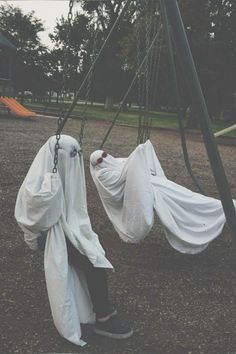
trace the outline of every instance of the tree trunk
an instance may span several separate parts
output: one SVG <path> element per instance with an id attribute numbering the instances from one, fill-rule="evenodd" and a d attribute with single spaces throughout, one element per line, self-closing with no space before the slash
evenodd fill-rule
<path id="1" fill-rule="evenodd" d="M 191 129 L 197 129 L 199 127 L 199 123 L 195 112 L 194 111 L 194 110 L 189 107 L 188 106 L 186 113 L 186 119 L 187 121 L 186 128 Z"/>
<path id="2" fill-rule="evenodd" d="M 107 96 L 105 102 L 105 110 L 111 111 L 113 109 L 114 105 L 114 97 L 112 96 Z"/>

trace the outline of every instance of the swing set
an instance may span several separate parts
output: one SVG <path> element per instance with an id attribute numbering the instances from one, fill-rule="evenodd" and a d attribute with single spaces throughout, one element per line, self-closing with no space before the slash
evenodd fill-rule
<path id="1" fill-rule="evenodd" d="M 191 107 L 198 116 L 203 139 L 207 152 L 228 225 L 234 239 L 236 235 L 236 213 L 227 179 L 219 153 L 214 135 L 211 128 L 210 118 L 197 73 L 184 27 L 178 5 L 177 0 L 147 0 L 143 1 L 136 1 L 139 5 L 136 16 L 140 16 L 140 11 L 147 9 L 149 5 L 153 7 L 153 17 L 146 17 L 145 34 L 145 55 L 140 55 L 140 43 L 137 39 L 137 53 L 138 60 L 136 72 L 122 99 L 118 109 L 98 149 L 103 148 L 121 112 L 125 106 L 129 95 L 135 84 L 137 85 L 139 110 L 138 117 L 139 122 L 137 144 L 144 143 L 150 136 L 152 121 L 148 114 L 150 95 L 150 91 L 155 91 L 157 84 L 162 44 L 164 39 L 169 53 L 172 78 L 178 117 L 179 127 L 184 159 L 188 172 L 201 193 L 205 194 L 203 188 L 192 170 L 188 154 L 184 128 L 184 115 L 181 106 L 180 90 L 177 75 L 177 62 L 181 68 L 191 100 Z M 88 99 L 92 84 L 93 73 L 111 39 L 114 32 L 133 0 L 126 0 L 119 14 L 113 24 L 99 51 L 95 47 L 96 41 L 95 39 L 93 61 L 68 110 L 64 110 L 65 84 L 68 67 L 69 33 L 68 30 L 63 69 L 63 74 L 60 101 L 61 108 L 59 113 L 55 147 L 53 172 L 57 172 L 58 154 L 60 136 L 67 121 L 81 96 L 82 91 L 85 90 L 85 107 L 81 119 L 81 125 L 79 137 L 79 142 L 82 147 L 85 126 L 87 118 L 86 112 Z M 69 0 L 69 6 L 68 19 L 69 29 L 71 28 L 74 3 L 79 0 Z M 98 1 L 100 8 L 97 19 L 97 30 L 99 26 L 99 13 L 102 13 L 104 0 Z M 153 66 L 157 68 L 155 77 L 151 76 Z M 137 29 L 138 36 L 141 29 Z"/>

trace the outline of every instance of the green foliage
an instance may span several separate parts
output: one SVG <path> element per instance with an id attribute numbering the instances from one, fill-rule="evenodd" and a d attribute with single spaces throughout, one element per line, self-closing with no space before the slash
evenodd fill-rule
<path id="1" fill-rule="evenodd" d="M 114 22 L 122 9 L 125 1 L 121 0 L 104 1 L 101 8 L 101 1 L 93 1 L 81 0 L 80 5 L 84 11 L 80 12 L 74 10 L 74 14 L 71 29 L 69 29 L 67 17 L 62 17 L 56 22 L 54 31 L 49 35 L 55 47 L 51 50 L 46 49 L 40 42 L 39 35 L 44 29 L 42 21 L 36 18 L 34 12 L 24 15 L 19 8 L 12 5 L 5 4 L 0 6 L 0 29 L 17 48 L 19 58 L 29 66 L 36 67 L 41 73 L 45 73 L 57 82 L 62 82 L 62 70 L 66 56 L 68 60 L 68 78 L 67 85 L 70 90 L 78 89 L 92 62 L 102 45 Z M 236 0 L 179 0 L 180 9 L 203 89 L 212 119 L 217 118 L 223 110 L 232 107 L 232 96 L 236 89 Z M 152 37 L 160 20 L 160 13 L 153 13 L 153 5 L 157 1 L 134 0 L 129 7 L 119 25 L 115 30 L 109 44 L 97 64 L 93 78 L 92 97 L 103 102 L 106 96 L 114 96 L 115 101 L 120 101 L 134 74 L 140 61 L 139 54 L 143 58 L 146 50 L 145 43 L 146 39 L 145 26 L 146 21 L 153 21 L 150 37 Z M 151 79 L 158 76 L 159 82 L 149 88 L 153 95 L 151 106 L 155 108 L 162 107 L 175 108 L 175 100 L 171 75 L 169 55 L 164 40 L 161 51 L 160 68 L 156 67 L 160 49 L 156 46 L 156 51 L 149 63 L 151 67 Z M 187 106 L 190 101 L 184 77 L 184 70 L 179 63 L 177 67 L 183 106 Z M 136 101 L 137 85 L 130 100 Z M 138 36 L 140 43 L 140 54 L 137 49 Z M 20 67 L 16 70 L 21 71 Z"/>
<path id="2" fill-rule="evenodd" d="M 94 1 L 90 2 L 82 1 L 83 14 L 74 13 L 71 28 L 69 27 L 68 20 L 62 17 L 57 21 L 54 31 L 50 36 L 54 44 L 54 48 L 50 54 L 54 65 L 49 68 L 54 78 L 60 78 L 62 74 L 63 63 L 65 59 L 64 53 L 66 52 L 66 57 L 68 61 L 68 77 L 67 84 L 71 89 L 76 90 L 91 66 L 92 61 L 97 54 L 122 8 L 123 1 L 115 1 L 105 2 L 101 9 L 100 1 Z M 125 89 L 130 78 L 121 56 L 121 42 L 123 38 L 130 30 L 130 25 L 132 17 L 129 10 L 125 15 L 119 26 L 114 31 L 111 39 L 103 54 L 101 59 L 98 63 L 93 78 L 93 96 L 102 102 L 108 94 L 114 96 L 116 100 L 120 99 Z"/>
<path id="3" fill-rule="evenodd" d="M 222 111 L 228 108 L 232 107 L 232 100 L 233 94 L 236 90 L 236 77 L 234 74 L 236 71 L 236 4 L 235 0 L 180 0 L 179 3 L 181 12 L 193 55 L 212 119 L 218 118 Z M 161 56 L 158 91 L 156 95 L 156 107 L 154 101 L 153 106 L 157 108 L 159 106 L 175 107 L 175 100 L 173 88 L 173 82 L 170 69 L 170 57 L 164 40 L 161 52 Z M 137 40 L 137 27 L 133 26 L 121 43 L 122 48 L 121 52 L 123 59 L 131 70 L 137 68 L 137 51 L 135 47 Z M 184 68 L 177 62 L 178 77 L 183 106 L 189 105 L 192 99 L 188 95 L 188 90 L 184 76 Z M 141 42 L 145 42 L 145 18 L 136 18 L 135 22 L 139 23 L 142 29 L 141 34 Z M 152 76 L 155 76 L 155 67 L 152 71 Z M 139 2 L 139 7 L 144 3 Z M 231 115 L 233 119 L 233 111 Z"/>
<path id="4" fill-rule="evenodd" d="M 68 21 L 63 15 L 57 22 L 53 32 L 49 36 L 54 44 L 54 48 L 48 53 L 49 61 L 51 62 L 49 72 L 52 77 L 56 79 L 62 80 L 62 71 L 66 59 L 67 71 L 68 76 L 66 81 L 71 90 L 75 90 L 78 88 L 82 69 L 84 62 L 84 58 L 87 54 L 87 43 L 92 39 L 92 31 L 87 16 L 76 13 L 73 17 L 71 25 L 69 25 Z"/>
<path id="5" fill-rule="evenodd" d="M 94 87 L 95 91 L 95 95 L 98 95 L 100 100 L 104 100 L 106 95 L 113 96 L 119 101 L 123 95 L 131 78 L 130 73 L 121 55 L 123 38 L 124 39 L 132 29 L 133 14 L 135 10 L 132 5 L 126 12 L 119 23 L 119 26 L 116 27 L 104 52 L 101 60 L 99 61 L 96 69 Z M 109 2 L 104 2 L 102 8 L 99 5 L 100 1 L 95 1 L 89 2 L 83 1 L 82 6 L 87 15 L 94 19 L 95 14 L 98 19 L 97 23 L 98 27 L 98 39 L 97 48 L 101 48 L 101 47 L 113 24 L 121 12 L 124 1 L 118 0 L 114 0 Z"/>
<path id="6" fill-rule="evenodd" d="M 228 107 L 232 106 L 232 100 L 233 94 L 236 90 L 236 78 L 234 74 L 236 70 L 236 4 L 234 0 L 180 0 L 181 11 L 196 64 L 205 95 L 212 118 L 217 118 L 222 110 Z"/>
<path id="7" fill-rule="evenodd" d="M 16 56 L 14 56 L 13 70 L 12 75 L 16 91 L 30 90 L 38 93 L 44 91 L 48 85 L 47 78 L 45 75 L 45 68 L 47 64 L 44 59 L 46 55 L 46 47 L 41 44 L 39 36 L 40 32 L 45 31 L 41 20 L 36 18 L 33 12 L 26 14 L 24 14 L 20 8 L 6 3 L 6 4 L 0 6 L 0 21 L 1 25 L 0 30 L 17 48 Z"/>
<path id="8" fill-rule="evenodd" d="M 35 64 L 39 63 L 39 58 L 41 54 L 45 52 L 46 48 L 41 44 L 38 34 L 44 30 L 43 26 L 42 21 L 36 18 L 33 12 L 24 15 L 20 8 L 14 6 L 9 4 L 0 5 L 0 21 L 1 25 L 0 29 L 9 40 L 17 47 L 17 51 L 22 60 L 26 63 Z"/>

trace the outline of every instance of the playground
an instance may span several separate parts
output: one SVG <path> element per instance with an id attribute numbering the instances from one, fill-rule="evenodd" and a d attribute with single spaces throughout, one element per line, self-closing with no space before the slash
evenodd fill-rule
<path id="1" fill-rule="evenodd" d="M 235 35 L 236 6 L 233 1 L 209 0 L 207 4 L 173 0 L 124 0 L 86 1 L 68 0 L 67 7 L 50 29 L 34 11 L 25 14 L 23 9 L 7 2 L 0 4 L 0 157 L 1 164 L 0 213 L 1 232 L 0 285 L 1 290 L 0 353 L 49 354 L 77 353 L 100 354 L 236 354 L 236 257 L 235 166 L 236 136 Z M 47 32 L 49 46 L 41 37 L 42 32 Z M 56 2 L 48 1 L 47 6 L 52 9 Z M 107 283 L 105 267 L 107 268 L 109 289 Z"/>
<path id="2" fill-rule="evenodd" d="M 88 169 L 88 158 L 90 153 L 98 147 L 108 126 L 106 122 L 91 121 L 87 123 L 84 143 L 88 204 L 93 227 L 99 236 L 115 269 L 109 276 L 112 298 L 122 316 L 135 330 L 134 336 L 126 341 L 116 341 L 94 335 L 89 325 L 83 327 L 84 338 L 88 341 L 88 347 L 80 348 L 62 339 L 57 332 L 52 321 L 45 283 L 43 267 L 43 253 L 31 251 L 23 241 L 21 232 L 14 219 L 14 207 L 17 192 L 37 151 L 55 130 L 57 119 L 38 116 L 32 121 L 16 118 L 1 118 L 0 142 L 1 156 L 1 269 L 1 307 L 2 311 L 1 326 L 2 340 L 0 346 L 0 353 L 107 353 L 184 354 L 235 353 L 236 343 L 235 335 L 236 321 L 236 280 L 235 276 L 236 252 L 228 228 L 200 254 L 193 256 L 181 254 L 172 249 L 165 239 L 160 223 L 157 219 L 150 235 L 141 244 L 133 245 L 121 241 L 109 221 L 102 206 Z M 168 178 L 190 189 L 195 189 L 184 165 L 178 132 L 154 129 L 151 133 L 151 140 Z M 187 134 L 189 152 L 195 173 L 200 177 L 208 195 L 218 197 L 205 149 L 200 138 L 196 139 L 195 134 Z M 105 148 L 116 156 L 127 156 L 136 145 L 137 129 L 132 127 L 115 126 Z M 219 145 L 220 153 L 233 195 L 236 195 L 235 176 L 235 147 Z M 77 137 L 80 123 L 76 120 L 68 120 L 64 133 Z"/>

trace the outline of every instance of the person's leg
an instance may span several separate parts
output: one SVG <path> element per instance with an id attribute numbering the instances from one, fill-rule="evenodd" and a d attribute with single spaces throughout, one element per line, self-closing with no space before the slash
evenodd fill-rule
<path id="1" fill-rule="evenodd" d="M 117 339 L 123 339 L 128 338 L 133 335 L 133 330 L 123 325 L 116 317 L 117 311 L 111 308 L 111 307 L 108 295 L 108 291 L 107 274 L 105 268 L 98 268 L 94 267 L 87 257 L 81 254 L 71 243 L 68 239 L 66 239 L 68 255 L 68 260 L 71 265 L 75 268 L 79 269 L 84 272 L 87 282 L 90 295 L 96 316 L 96 323 L 94 329 L 95 333 L 105 336 Z"/>
<path id="2" fill-rule="evenodd" d="M 97 318 L 104 318 L 112 313 L 111 309 L 110 302 L 108 296 L 108 291 L 107 274 L 105 268 L 98 268 L 94 267 L 87 257 L 81 254 L 71 243 L 68 239 L 66 239 L 68 254 L 68 260 L 71 265 L 75 268 L 82 270 L 84 273 L 86 278 L 91 299 L 94 309 L 95 315 L 96 313 Z"/>

